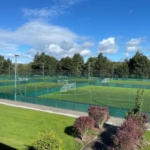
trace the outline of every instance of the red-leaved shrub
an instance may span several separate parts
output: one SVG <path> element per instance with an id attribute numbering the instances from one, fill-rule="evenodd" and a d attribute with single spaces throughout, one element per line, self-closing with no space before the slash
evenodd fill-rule
<path id="1" fill-rule="evenodd" d="M 83 140 L 86 136 L 87 131 L 92 128 L 93 128 L 95 123 L 94 119 L 88 116 L 82 116 L 78 118 L 77 118 L 74 123 L 74 129 L 77 135 L 78 136 Z"/>
<path id="2" fill-rule="evenodd" d="M 91 106 L 88 110 L 88 112 L 89 116 L 93 118 L 95 121 L 95 127 L 97 127 L 101 129 L 102 129 L 102 128 L 104 124 L 109 118 L 109 112 L 108 108 L 96 106 Z"/>
<path id="3" fill-rule="evenodd" d="M 114 143 L 122 150 L 126 150 L 131 149 L 137 144 L 138 144 L 138 143 L 143 136 L 145 132 L 146 128 L 145 123 L 147 119 L 147 116 L 142 114 L 143 115 L 135 116 L 128 116 L 127 120 L 124 121 L 123 124 L 120 125 L 117 130 L 117 133 L 114 139 Z M 140 118 L 146 118 L 144 121 Z"/>

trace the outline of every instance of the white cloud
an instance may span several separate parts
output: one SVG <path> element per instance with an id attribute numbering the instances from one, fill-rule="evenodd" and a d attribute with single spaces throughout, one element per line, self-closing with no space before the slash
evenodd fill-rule
<path id="1" fill-rule="evenodd" d="M 109 54 L 114 54 L 118 51 L 118 47 L 115 42 L 115 38 L 114 37 L 110 37 L 106 39 L 104 39 L 101 41 L 99 43 L 98 51 L 96 52 L 100 53 Z"/>
<path id="2" fill-rule="evenodd" d="M 83 2 L 81 1 L 86 1 L 84 0 L 58 0 L 55 4 L 55 5 L 50 6 L 52 7 L 47 7 L 39 9 L 30 9 L 26 8 L 22 9 L 23 12 L 25 16 L 30 17 L 47 17 L 54 18 L 59 16 L 60 15 L 67 13 L 66 9 L 67 9 L 78 3 Z"/>
<path id="3" fill-rule="evenodd" d="M 45 52 L 45 53 L 55 57 L 55 58 L 59 59 L 65 56 L 69 56 L 71 57 L 76 53 L 80 53 L 84 55 L 85 55 L 85 53 L 90 56 L 91 54 L 90 50 L 89 50 L 84 51 L 95 44 L 94 43 L 87 41 L 82 41 L 80 36 L 79 36 L 70 30 L 69 29 L 58 26 L 53 25 L 42 22 L 36 21 L 32 21 L 23 25 L 14 31 L 10 31 L 0 29 L 0 47 L 6 54 L 10 54 L 7 56 L 11 56 L 17 53 L 18 53 L 20 57 L 25 58 L 23 57 L 29 58 L 33 58 L 34 56 L 37 52 L 42 53 L 40 52 Z M 22 45 L 28 45 L 33 48 L 31 50 L 31 48 L 25 52 L 20 47 L 20 49 L 18 48 Z M 82 44 L 78 44 L 78 42 L 80 43 Z"/>
<path id="4" fill-rule="evenodd" d="M 90 50 L 86 49 L 84 49 L 84 50 L 80 52 L 80 55 L 84 56 L 82 57 L 87 57 L 92 56 L 92 54 Z"/>
<path id="5" fill-rule="evenodd" d="M 86 42 L 82 44 L 82 48 L 83 46 L 85 48 L 94 46 L 94 43 L 92 42 Z"/>
<path id="6" fill-rule="evenodd" d="M 15 44 L 8 43 L 4 41 L 2 41 L 4 42 L 0 41 L 0 50 L 6 52 L 13 51 L 11 50 L 16 51 L 17 49 L 17 45 Z"/>
<path id="7" fill-rule="evenodd" d="M 140 50 L 141 50 L 141 46 L 139 46 L 141 42 L 143 42 L 145 38 L 132 38 L 131 40 L 126 43 L 126 48 L 127 46 L 126 52 L 134 52 Z"/>
<path id="8" fill-rule="evenodd" d="M 125 52 L 127 53 L 122 53 L 127 57 L 129 57 L 129 53 Z"/>

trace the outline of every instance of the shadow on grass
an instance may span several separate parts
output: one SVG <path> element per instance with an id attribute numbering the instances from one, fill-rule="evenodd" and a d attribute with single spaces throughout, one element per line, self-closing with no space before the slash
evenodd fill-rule
<path id="1" fill-rule="evenodd" d="M 69 126 L 65 128 L 64 133 L 68 134 L 69 136 L 73 136 L 74 138 L 75 134 L 75 133 L 73 129 L 73 126 Z"/>
<path id="2" fill-rule="evenodd" d="M 100 134 L 97 141 L 96 140 L 92 147 L 93 149 L 94 150 L 108 150 L 109 148 L 114 146 L 113 140 L 113 136 L 116 134 L 117 130 L 117 126 L 109 125 L 107 125 L 106 128 L 106 130 Z"/>
<path id="3" fill-rule="evenodd" d="M 27 145 L 26 148 L 27 146 L 26 150 L 36 150 L 34 147 L 30 146 Z"/>
<path id="4" fill-rule="evenodd" d="M 18 150 L 14 148 L 2 143 L 0 143 L 0 150 Z"/>

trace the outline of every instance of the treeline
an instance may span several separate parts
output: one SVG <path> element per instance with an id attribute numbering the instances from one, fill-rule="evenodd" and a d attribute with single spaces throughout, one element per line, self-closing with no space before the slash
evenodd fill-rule
<path id="1" fill-rule="evenodd" d="M 137 51 L 133 57 L 129 59 L 126 59 L 122 62 L 114 62 L 110 60 L 105 56 L 101 53 L 96 57 L 90 57 L 85 63 L 83 57 L 78 53 L 74 54 L 73 58 L 68 57 L 62 58 L 59 60 L 52 56 L 46 55 L 44 52 L 40 54 L 38 52 L 34 57 L 33 61 L 28 64 L 18 64 L 17 68 L 19 76 L 20 75 L 43 75 L 43 76 L 47 75 L 54 76 L 58 75 L 73 76 L 82 76 L 89 77 L 87 76 L 100 77 L 120 77 L 145 78 L 149 78 L 150 76 L 150 60 L 144 55 L 141 52 Z M 13 65 L 10 59 L 5 60 L 3 56 L 0 56 L 0 62 L 1 62 L 0 66 L 1 74 L 8 74 L 9 72 L 13 73 L 14 71 L 14 63 Z"/>

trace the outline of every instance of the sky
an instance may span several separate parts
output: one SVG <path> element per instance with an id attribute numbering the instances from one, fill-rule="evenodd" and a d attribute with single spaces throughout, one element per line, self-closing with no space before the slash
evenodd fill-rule
<path id="1" fill-rule="evenodd" d="M 80 53 L 83 57 L 85 61 L 90 57 L 97 57 L 100 52 L 102 54 L 112 61 L 123 61 L 124 59 L 133 57 L 137 50 L 145 55 L 150 59 L 150 0 L 5 0 L 0 2 L 0 54 L 6 58 L 4 59 L 10 58 L 14 63 L 15 59 L 15 55 L 19 55 L 17 61 L 25 64 L 33 61 L 35 54 L 45 52 L 45 54 L 55 57 L 59 60 L 67 56 L 71 57 L 76 53 Z"/>

